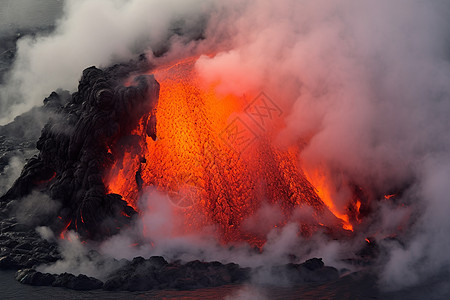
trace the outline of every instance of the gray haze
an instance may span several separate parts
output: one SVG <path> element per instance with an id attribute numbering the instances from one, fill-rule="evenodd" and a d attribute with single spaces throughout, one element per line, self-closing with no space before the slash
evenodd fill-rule
<path id="1" fill-rule="evenodd" d="M 0 3 L 0 34 L 4 34 L 13 29 L 24 29 L 44 27 L 54 24 L 55 20 L 62 15 L 63 0 L 35 0 L 31 1 L 27 0 L 2 0 Z"/>

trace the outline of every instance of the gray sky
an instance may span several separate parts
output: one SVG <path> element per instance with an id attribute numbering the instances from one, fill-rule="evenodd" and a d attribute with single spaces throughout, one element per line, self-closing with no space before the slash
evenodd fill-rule
<path id="1" fill-rule="evenodd" d="M 35 0 L 31 1 L 27 0 L 0 0 L 0 33 L 12 29 L 19 29 L 33 27 L 40 27 L 42 26 L 51 25 L 54 21 L 62 12 L 62 8 L 63 0 Z"/>

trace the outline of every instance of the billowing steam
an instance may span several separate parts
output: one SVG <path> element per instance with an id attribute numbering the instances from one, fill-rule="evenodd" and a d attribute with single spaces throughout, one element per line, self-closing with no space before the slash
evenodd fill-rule
<path id="1" fill-rule="evenodd" d="M 187 29 L 198 30 L 195 27 L 204 9 L 205 3 L 197 0 L 179 1 L 147 1 L 143 0 L 133 1 L 117 1 L 96 0 L 92 1 L 66 1 L 64 5 L 64 14 L 56 23 L 56 29 L 51 35 L 23 38 L 18 41 L 16 58 L 13 68 L 8 77 L 7 84 L 0 89 L 1 105 L 0 124 L 11 121 L 14 116 L 28 110 L 32 107 L 41 104 L 43 98 L 59 87 L 73 91 L 76 87 L 82 70 L 90 65 L 105 66 L 121 61 L 126 61 L 144 52 L 161 51 L 166 45 L 170 37 L 170 31 Z"/>
<path id="2" fill-rule="evenodd" d="M 281 148 L 295 144 L 304 145 L 299 160 L 306 171 L 320 169 L 326 176 L 338 211 L 344 213 L 353 186 L 363 187 L 372 201 L 366 204 L 374 215 L 363 223 L 361 237 L 371 235 L 381 237 L 403 226 L 399 242 L 387 243 L 384 247 L 389 250 L 380 262 L 383 284 L 390 288 L 410 286 L 450 269 L 450 222 L 448 217 L 450 188 L 448 181 L 450 177 L 450 49 L 450 6 L 447 1 L 400 0 L 396 1 L 275 1 L 144 1 L 77 0 L 65 2 L 64 15 L 57 23 L 55 31 L 47 36 L 19 39 L 16 60 L 6 82 L 1 88 L 1 124 L 9 121 L 15 116 L 41 103 L 42 99 L 57 88 L 74 89 L 83 68 L 90 65 L 105 66 L 130 59 L 143 52 L 156 64 L 178 57 L 206 54 L 197 59 L 196 67 L 203 81 L 215 84 L 218 93 L 242 95 L 249 91 L 265 91 L 282 108 L 285 127 L 275 141 Z M 247 248 L 231 252 L 211 243 L 204 246 L 197 236 L 166 239 L 165 231 L 174 229 L 176 223 L 164 201 L 150 202 L 165 196 L 161 195 L 151 197 L 146 194 L 140 202 L 145 207 L 159 206 L 145 211 L 135 227 L 154 230 L 145 235 L 159 241 L 154 248 L 139 245 L 129 248 L 134 233 L 114 237 L 101 246 L 104 252 L 117 257 L 131 257 L 136 255 L 163 254 L 184 259 L 199 257 L 206 259 L 221 259 L 257 265 L 253 260 L 264 260 L 265 256 L 252 256 Z M 350 243 L 326 242 L 318 236 L 307 242 L 297 238 L 295 224 L 276 231 L 270 231 L 266 249 L 276 263 L 297 250 L 298 257 L 316 254 L 330 259 L 327 263 L 336 262 L 340 254 L 353 247 Z M 264 207 L 253 219 L 277 216 L 277 207 Z M 397 201 L 404 206 L 382 202 L 384 194 L 399 193 Z M 212 250 L 200 253 L 201 248 Z M 253 226 L 250 218 L 246 226 Z M 203 241 L 210 235 L 203 233 Z M 183 249 L 173 254 L 172 249 Z"/>

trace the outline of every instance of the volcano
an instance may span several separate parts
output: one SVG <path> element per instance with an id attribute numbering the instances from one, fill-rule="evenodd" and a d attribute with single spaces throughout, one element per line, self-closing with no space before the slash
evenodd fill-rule
<path id="1" fill-rule="evenodd" d="M 199 288 L 242 283 L 269 285 L 325 284 L 336 285 L 367 281 L 383 291 L 413 289 L 431 283 L 442 294 L 450 294 L 448 250 L 449 220 L 447 216 L 450 172 L 449 106 L 448 5 L 445 1 L 376 2 L 362 4 L 354 0 L 331 5 L 320 1 L 249 2 L 244 0 L 128 1 L 65 1 L 58 2 L 58 17 L 35 28 L 4 17 L 0 32 L 0 131 L 0 269 L 17 269 L 16 280 L 27 284 L 59 286 L 80 289 L 134 290 Z M 13 3 L 0 6 L 12 12 Z"/>
<path id="2" fill-rule="evenodd" d="M 308 180 L 296 160 L 298 148 L 280 149 L 270 143 L 270 138 L 282 123 L 272 122 L 272 128 L 258 128 L 264 134 L 257 134 L 257 124 L 247 125 L 252 116 L 268 117 L 257 109 L 282 113 L 273 101 L 261 92 L 250 104 L 235 96 L 219 96 L 212 88 L 201 84 L 195 71 L 195 57 L 166 66 L 152 67 L 144 59 L 134 63 L 114 66 L 104 70 L 93 67 L 84 70 L 77 91 L 64 99 L 60 94 L 54 92 L 44 100 L 44 108 L 52 114 L 37 143 L 38 154 L 28 161 L 18 179 L 1 199 L 2 204 L 17 203 L 16 209 L 21 210 L 21 203 L 37 191 L 59 204 L 57 210 L 42 217 L 34 225 L 46 226 L 56 232 L 59 239 L 68 241 L 79 236 L 83 241 L 103 241 L 128 228 L 137 215 L 143 214 L 139 201 L 149 186 L 168 196 L 177 218 L 183 225 L 172 232 L 173 236 L 201 232 L 206 227 L 214 227 L 218 239 L 223 245 L 246 242 L 260 251 L 266 242 L 267 230 L 284 226 L 292 219 L 296 208 L 309 207 L 314 215 L 307 222 L 299 221 L 299 235 L 309 236 L 319 229 L 327 229 L 331 237 L 351 235 L 351 224 L 334 215 L 318 195 L 318 191 Z M 67 274 L 54 275 L 30 269 L 20 270 L 15 277 L 23 284 L 60 286 L 75 289 L 140 290 L 173 288 L 190 289 L 249 281 L 251 270 L 234 264 L 209 263 L 194 261 L 183 265 L 168 262 L 162 257 L 153 257 L 147 260 L 137 257 L 126 266 L 114 261 L 116 271 L 103 283 L 97 279 Z M 303 263 L 277 267 L 271 271 L 296 281 L 326 282 L 337 277 L 337 269 L 326 267 L 319 258 Z M 276 205 L 281 208 L 280 215 L 265 227 L 266 231 L 248 229 L 245 223 L 249 216 L 256 215 L 264 205 Z M 7 268 L 36 266 L 34 258 L 21 263 L 6 255 L 0 261 L 0 266 Z M 47 263 L 60 258 L 54 249 L 53 257 L 41 261 Z M 142 235 L 151 241 L 152 237 L 144 226 Z M 102 260 L 96 264 L 110 264 Z"/>
<path id="3" fill-rule="evenodd" d="M 330 203 L 325 203 L 318 194 L 319 190 L 308 180 L 297 160 L 299 147 L 281 149 L 270 142 L 283 125 L 278 117 L 283 111 L 265 94 L 248 95 L 244 98 L 231 95 L 218 95 L 212 86 L 203 85 L 195 69 L 195 57 L 152 69 L 145 75 L 118 74 L 115 68 L 103 71 L 93 67 L 84 71 L 78 89 L 67 104 L 60 105 L 57 93 L 46 100 L 46 106 L 52 106 L 56 116 L 45 126 L 37 145 L 41 153 L 28 162 L 19 178 L 8 192 L 2 197 L 2 201 L 25 196 L 37 188 L 62 204 L 57 218 L 50 225 L 63 237 L 66 230 L 74 230 L 84 238 L 103 239 L 118 232 L 139 209 L 137 204 L 143 188 L 152 186 L 169 195 L 178 217 L 184 221 L 182 229 L 184 233 L 194 232 L 206 226 L 216 226 L 218 235 L 224 243 L 246 241 L 258 247 L 264 245 L 266 232 L 256 233 L 245 229 L 244 220 L 253 215 L 265 204 L 280 206 L 282 215 L 270 226 L 281 227 L 291 220 L 294 211 L 300 207 L 309 207 L 313 210 L 312 221 L 300 222 L 301 234 L 308 236 L 320 228 L 327 228 L 330 232 L 351 233 L 352 226 L 347 215 L 334 215 L 330 209 Z"/>
<path id="4" fill-rule="evenodd" d="M 263 237 L 252 236 L 241 229 L 243 220 L 257 211 L 264 202 L 278 205 L 282 208 L 283 220 L 272 226 L 282 226 L 290 217 L 295 208 L 304 205 L 313 208 L 317 220 L 316 224 L 304 224 L 304 234 L 320 223 L 328 223 L 335 227 L 351 228 L 350 224 L 333 216 L 317 193 L 317 189 L 308 181 L 297 161 L 298 149 L 294 148 L 280 150 L 270 142 L 282 124 L 275 117 L 282 112 L 265 94 L 249 96 L 245 99 L 230 95 L 217 95 L 212 86 L 204 86 L 195 70 L 195 57 L 167 66 L 159 67 L 152 71 L 161 88 L 157 108 L 149 115 L 143 117 L 132 133 L 139 140 L 135 146 L 125 149 L 115 162 L 108 175 L 107 185 L 110 192 L 122 195 L 130 206 L 135 207 L 142 186 L 156 186 L 159 190 L 169 193 L 173 202 L 184 217 L 186 230 L 195 230 L 199 227 L 216 224 L 224 242 L 246 240 L 261 244 Z M 253 115 L 260 118 L 251 124 Z M 157 138 L 151 136 L 154 131 Z"/>

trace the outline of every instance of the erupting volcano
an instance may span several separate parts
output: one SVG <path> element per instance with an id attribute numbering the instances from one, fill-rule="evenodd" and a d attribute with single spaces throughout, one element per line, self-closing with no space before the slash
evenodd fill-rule
<path id="1" fill-rule="evenodd" d="M 130 0 L 55 0 L 59 8 L 55 20 L 41 28 L 16 27 L 0 19 L 0 55 L 0 268 L 21 269 L 16 278 L 22 283 L 114 290 L 191 289 L 243 283 L 290 285 L 317 283 L 330 288 L 369 281 L 365 296 L 375 290 L 384 294 L 430 284 L 450 295 L 449 211 L 450 143 L 448 136 L 450 108 L 448 33 L 450 6 L 444 1 L 329 1 L 166 0 L 162 1 Z M 0 5 L 0 18 L 5 7 L 11 10 L 13 0 Z"/>
<path id="2" fill-rule="evenodd" d="M 108 243 L 137 222 L 136 213 L 144 219 L 147 213 L 161 219 L 153 206 L 139 203 L 150 197 L 154 203 L 163 200 L 154 195 L 146 195 L 148 189 L 152 188 L 168 197 L 175 219 L 163 221 L 178 223 L 168 233 L 171 239 L 192 234 L 202 235 L 206 227 L 222 245 L 252 246 L 262 251 L 271 230 L 297 224 L 296 236 L 310 237 L 321 228 L 332 238 L 352 235 L 348 215 L 333 215 L 334 206 L 326 192 L 324 183 L 320 181 L 317 188 L 308 180 L 299 163 L 299 146 L 283 148 L 273 143 L 274 137 L 283 127 L 282 110 L 263 92 L 241 96 L 217 94 L 214 86 L 204 84 L 198 76 L 195 65 L 197 58 L 189 58 L 166 66 L 152 67 L 144 60 L 103 70 L 91 67 L 84 70 L 78 89 L 65 103 L 59 94 L 53 93 L 44 101 L 45 107 L 61 118 L 49 119 L 37 144 L 40 153 L 26 164 L 22 174 L 1 200 L 26 197 L 35 189 L 58 201 L 59 207 L 55 212 L 38 221 L 37 225 L 46 225 L 59 234 L 57 238 L 71 242 L 75 231 L 85 243 L 93 240 Z M 96 279 L 89 280 L 88 288 L 122 289 L 129 290 L 174 287 L 205 287 L 245 281 L 249 278 L 249 270 L 235 265 L 196 263 L 183 265 L 169 264 L 161 257 L 151 257 L 148 262 L 137 260 L 149 268 L 143 271 L 134 260 L 125 271 L 117 270 L 104 285 Z M 321 282 L 336 278 L 337 270 L 317 259 L 300 264 L 292 264 L 291 276 L 297 281 L 309 280 Z M 143 225 L 141 235 L 127 247 L 145 246 L 159 247 L 159 241 L 154 241 L 155 228 Z M 164 278 L 174 268 L 178 269 L 180 278 L 185 278 L 186 269 L 203 283 L 195 281 L 169 284 L 171 277 Z M 40 280 L 42 273 L 29 269 L 17 274 L 19 281 Z M 259 215 L 267 207 L 278 211 L 260 224 Z M 155 272 L 155 277 L 162 277 L 155 284 L 146 277 Z M 210 277 L 204 278 L 203 268 L 210 268 Z M 307 218 L 299 216 L 299 209 L 307 212 Z M 146 74 L 140 75 L 143 68 L 151 69 Z M 62 123 L 66 131 L 55 130 Z M 61 280 L 51 275 L 51 283 Z M 287 272 L 281 267 L 276 272 Z M 134 276 L 145 276 L 136 281 Z M 354 199 L 347 204 L 352 208 Z"/>
<path id="3" fill-rule="evenodd" d="M 282 226 L 291 219 L 294 209 L 303 206 L 313 207 L 315 223 L 302 224 L 302 234 L 310 234 L 320 227 L 325 226 L 335 230 L 341 228 L 352 230 L 347 215 L 332 216 L 329 206 L 333 206 L 332 199 L 325 202 L 319 197 L 317 188 L 308 181 L 298 161 L 299 150 L 297 146 L 281 150 L 271 142 L 282 126 L 281 109 L 263 93 L 239 97 L 232 95 L 218 95 L 213 86 L 203 85 L 195 69 L 196 58 L 189 58 L 168 66 L 159 67 L 152 71 L 160 85 L 158 105 L 151 113 L 142 117 L 130 137 L 136 142 L 113 156 L 117 158 L 106 179 L 106 184 L 110 192 L 122 195 L 129 205 L 136 208 L 139 195 L 145 186 L 154 186 L 170 195 L 179 215 L 185 222 L 183 230 L 194 231 L 202 226 L 217 225 L 222 240 L 226 242 L 245 240 L 261 246 L 265 237 L 246 231 L 243 227 L 243 221 L 254 214 L 264 203 L 279 206 L 282 210 L 283 218 L 273 220 L 273 227 Z"/>

